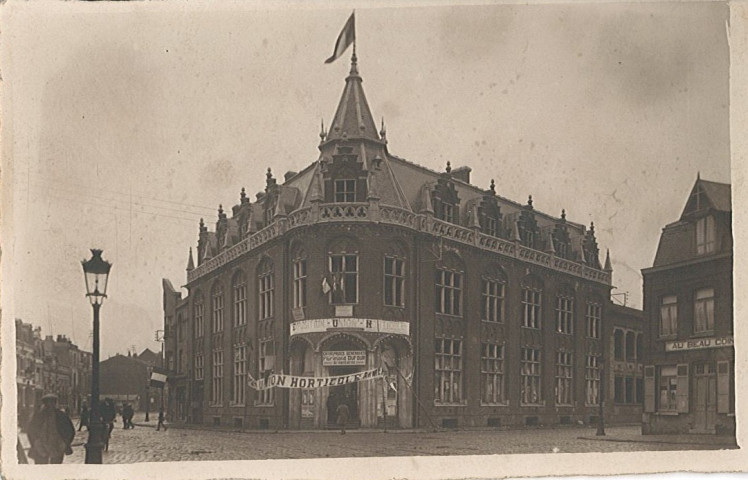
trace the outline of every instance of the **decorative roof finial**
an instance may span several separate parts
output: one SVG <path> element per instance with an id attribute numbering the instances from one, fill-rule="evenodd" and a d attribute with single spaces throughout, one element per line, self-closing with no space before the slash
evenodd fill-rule
<path id="1" fill-rule="evenodd" d="M 450 174 L 452 169 L 451 166 L 451 162 L 449 161 L 447 161 L 446 168 L 446 173 Z"/>
<path id="2" fill-rule="evenodd" d="M 700 180 L 700 171 L 697 171 L 697 181 Z"/>
<path id="3" fill-rule="evenodd" d="M 529 195 L 527 204 L 531 209 L 533 206 L 533 202 L 532 195 Z"/>
<path id="4" fill-rule="evenodd" d="M 241 189 L 240 195 L 240 199 L 241 203 L 245 203 L 247 198 L 245 189 L 243 186 Z"/>
<path id="5" fill-rule="evenodd" d="M 223 215 L 224 211 L 222 207 L 222 204 L 219 204 L 218 213 L 219 217 L 221 217 Z"/>
<path id="6" fill-rule="evenodd" d="M 202 218 L 200 218 L 199 226 L 199 230 L 201 233 L 207 231 L 207 227 L 205 226 L 204 219 Z"/>
<path id="7" fill-rule="evenodd" d="M 358 76 L 359 72 L 358 71 L 357 64 L 356 45 L 354 40 L 353 47 L 353 51 L 351 59 L 351 64 L 350 75 L 353 76 Z"/>
<path id="8" fill-rule="evenodd" d="M 325 130 L 324 125 L 324 121 L 325 120 L 321 119 L 321 128 L 319 136 L 320 136 L 320 143 L 323 143 L 326 137 L 327 133 Z"/>
<path id="9" fill-rule="evenodd" d="M 594 235 L 595 229 L 594 224 L 595 223 L 591 221 L 590 226 L 590 233 Z"/>
<path id="10" fill-rule="evenodd" d="M 266 176 L 267 180 L 273 179 L 272 178 L 272 171 L 270 167 L 268 167 L 267 170 Z"/>
<path id="11" fill-rule="evenodd" d="M 566 219 L 566 214 L 565 209 L 562 209 L 561 216 L 561 218 L 564 222 Z"/>
<path id="12" fill-rule="evenodd" d="M 494 179 L 491 179 L 490 184 L 490 192 L 492 195 L 495 194 L 495 183 Z"/>
<path id="13" fill-rule="evenodd" d="M 386 138 L 386 130 L 383 116 L 381 122 L 380 136 L 384 141 Z"/>

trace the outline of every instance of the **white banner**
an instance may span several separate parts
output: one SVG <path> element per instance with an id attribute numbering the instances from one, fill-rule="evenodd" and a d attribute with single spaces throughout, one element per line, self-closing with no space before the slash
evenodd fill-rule
<path id="1" fill-rule="evenodd" d="M 330 330 L 341 329 L 358 330 L 368 332 L 397 334 L 409 336 L 409 322 L 374 319 L 355 318 L 351 317 L 345 317 L 343 318 L 328 318 L 298 321 L 290 324 L 290 336 L 299 334 L 323 332 Z"/>
<path id="2" fill-rule="evenodd" d="M 363 350 L 358 350 L 354 351 L 323 351 L 322 356 L 323 366 L 360 366 L 366 364 L 366 352 Z"/>
<path id="3" fill-rule="evenodd" d="M 248 383 L 249 387 L 257 390 L 263 390 L 275 387 L 284 388 L 292 388 L 309 389 L 349 384 L 365 380 L 369 380 L 383 377 L 385 373 L 383 369 L 379 368 L 355 373 L 347 375 L 326 377 L 301 377 L 282 374 L 270 374 L 267 380 L 263 379 L 256 380 L 250 375 L 248 375 Z"/>

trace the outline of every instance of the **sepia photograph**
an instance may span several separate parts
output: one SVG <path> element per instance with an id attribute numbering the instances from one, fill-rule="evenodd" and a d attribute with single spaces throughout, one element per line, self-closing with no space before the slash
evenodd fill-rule
<path id="1" fill-rule="evenodd" d="M 345 3 L 59 2 L 4 2 L 0 24 L 2 176 L 2 471 L 9 478 L 481 478 L 746 470 L 739 425 L 744 356 L 736 318 L 740 273 L 733 274 L 740 222 L 731 215 L 745 179 L 736 150 L 745 145 L 734 96 L 745 70 L 732 63 L 745 50 L 747 7 L 720 1 L 635 3 Z"/>

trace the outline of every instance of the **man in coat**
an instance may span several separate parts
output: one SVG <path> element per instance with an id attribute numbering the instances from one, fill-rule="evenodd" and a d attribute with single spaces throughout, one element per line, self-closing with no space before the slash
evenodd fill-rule
<path id="1" fill-rule="evenodd" d="M 75 436 L 75 428 L 69 416 L 57 407 L 57 396 L 53 394 L 46 394 L 42 399 L 42 408 L 35 413 L 29 424 L 28 437 L 31 444 L 29 455 L 37 464 L 62 464 L 65 454 L 72 454 L 71 444 Z"/>
<path id="2" fill-rule="evenodd" d="M 337 410 L 337 423 L 341 428 L 341 434 L 345 434 L 345 427 L 348 421 L 350 415 L 349 408 L 347 404 L 347 398 L 338 405 Z"/>

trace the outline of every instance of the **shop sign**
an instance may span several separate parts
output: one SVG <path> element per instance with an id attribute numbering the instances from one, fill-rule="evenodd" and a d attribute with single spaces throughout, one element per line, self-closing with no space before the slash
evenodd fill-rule
<path id="1" fill-rule="evenodd" d="M 301 377 L 284 374 L 271 374 L 266 378 L 255 379 L 248 373 L 248 387 L 258 390 L 264 390 L 276 387 L 280 388 L 299 389 L 309 389 L 344 385 L 368 380 L 372 380 L 384 377 L 386 372 L 381 368 L 377 368 L 346 375 L 325 377 Z"/>
<path id="2" fill-rule="evenodd" d="M 325 332 L 339 329 L 344 330 L 356 330 L 366 332 L 409 335 L 409 322 L 394 321 L 375 319 L 351 318 L 328 318 L 298 321 L 294 322 L 290 324 L 290 335 Z"/>
<path id="3" fill-rule="evenodd" d="M 670 341 L 665 343 L 665 349 L 667 352 L 692 350 L 714 348 L 734 346 L 734 340 L 732 336 L 725 336 L 723 337 L 715 337 L 703 338 L 680 341 Z"/>
<path id="4" fill-rule="evenodd" d="M 362 350 L 358 350 L 354 351 L 323 351 L 322 354 L 323 366 L 358 366 L 366 364 L 366 352 Z"/>

